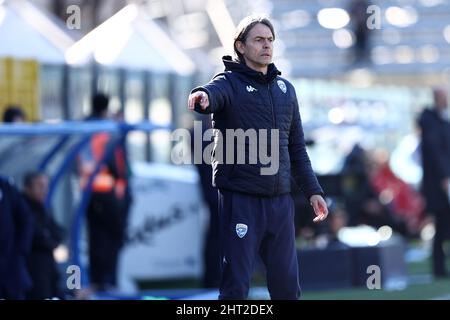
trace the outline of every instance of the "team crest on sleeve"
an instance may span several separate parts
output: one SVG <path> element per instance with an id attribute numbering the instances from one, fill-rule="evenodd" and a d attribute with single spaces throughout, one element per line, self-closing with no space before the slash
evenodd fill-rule
<path id="1" fill-rule="evenodd" d="M 283 82 L 285 81 L 279 80 L 278 79 L 277 83 L 282 92 L 285 93 L 287 92 L 287 88 L 285 83 Z"/>
<path id="2" fill-rule="evenodd" d="M 246 234 L 248 230 L 248 226 L 245 224 L 239 223 L 237 224 L 236 225 L 236 232 L 239 238 L 243 238 Z"/>

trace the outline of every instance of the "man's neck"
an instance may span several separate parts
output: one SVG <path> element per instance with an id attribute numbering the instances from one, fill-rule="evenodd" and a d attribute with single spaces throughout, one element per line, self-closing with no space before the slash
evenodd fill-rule
<path id="1" fill-rule="evenodd" d="M 249 68 L 258 72 L 260 72 L 266 75 L 268 71 L 268 65 L 258 65 L 251 62 L 247 60 L 246 59 L 246 64 Z"/>
<path id="2" fill-rule="evenodd" d="M 435 104 L 434 107 L 433 107 L 436 112 L 440 114 L 445 112 L 446 107 L 443 107 Z"/>
<path id="3" fill-rule="evenodd" d="M 268 71 L 268 67 L 266 65 L 265 67 L 257 69 L 253 69 L 264 74 L 265 75 L 266 75 Z"/>

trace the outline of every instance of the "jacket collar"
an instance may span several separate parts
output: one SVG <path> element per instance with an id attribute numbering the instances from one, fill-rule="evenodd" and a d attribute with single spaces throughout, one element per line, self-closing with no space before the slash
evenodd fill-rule
<path id="1" fill-rule="evenodd" d="M 267 74 L 265 75 L 261 72 L 259 72 L 248 67 L 246 64 L 234 61 L 231 56 L 223 56 L 223 62 L 225 66 L 225 71 L 229 71 L 246 74 L 248 76 L 259 82 L 264 84 L 272 82 L 278 75 L 281 75 L 281 73 L 276 67 L 273 63 L 269 64 Z"/>

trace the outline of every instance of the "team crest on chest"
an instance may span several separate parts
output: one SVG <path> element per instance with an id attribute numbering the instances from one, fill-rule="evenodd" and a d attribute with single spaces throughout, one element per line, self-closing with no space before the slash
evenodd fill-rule
<path id="1" fill-rule="evenodd" d="M 236 232 L 239 238 L 243 238 L 246 234 L 248 229 L 248 226 L 245 224 L 239 223 L 237 224 L 236 225 Z"/>
<path id="2" fill-rule="evenodd" d="M 283 93 L 286 93 L 287 92 L 287 88 L 285 83 L 283 82 L 285 81 L 279 80 L 278 79 L 277 83 L 280 89 Z"/>

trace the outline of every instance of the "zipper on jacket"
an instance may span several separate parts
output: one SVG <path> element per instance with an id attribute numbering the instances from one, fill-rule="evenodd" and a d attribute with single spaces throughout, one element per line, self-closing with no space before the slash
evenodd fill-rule
<path id="1" fill-rule="evenodd" d="M 276 122 L 274 108 L 273 101 L 270 89 L 270 84 L 269 82 L 267 86 L 268 90 L 269 98 L 272 112 L 273 128 L 276 129 Z M 277 171 L 276 176 L 276 177 L 274 189 L 274 194 L 276 195 L 278 191 L 279 174 Z M 270 136 L 271 138 L 271 135 Z"/>

